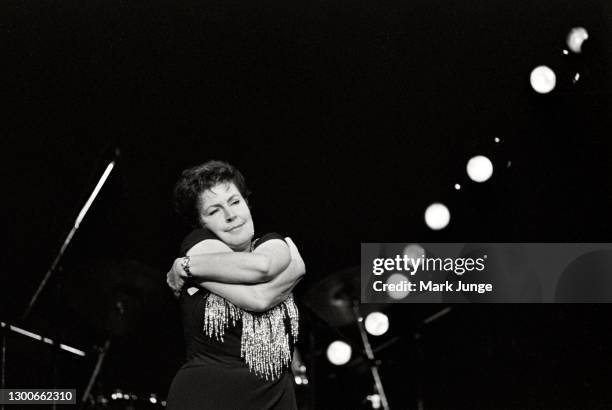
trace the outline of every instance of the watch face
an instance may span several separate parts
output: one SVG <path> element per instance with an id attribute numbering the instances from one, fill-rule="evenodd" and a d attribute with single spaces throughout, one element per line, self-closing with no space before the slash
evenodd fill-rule
<path id="1" fill-rule="evenodd" d="M 187 276 L 188 277 L 192 277 L 192 275 L 190 271 L 190 265 L 189 267 L 190 262 L 190 258 L 189 256 L 185 256 L 182 261 L 181 265 Z"/>

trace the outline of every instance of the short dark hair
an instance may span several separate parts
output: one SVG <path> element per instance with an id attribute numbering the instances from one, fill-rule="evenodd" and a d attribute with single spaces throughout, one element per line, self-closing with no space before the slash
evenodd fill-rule
<path id="1" fill-rule="evenodd" d="M 237 189 L 246 200 L 251 193 L 246 186 L 245 179 L 241 172 L 229 163 L 216 160 L 212 160 L 197 166 L 184 170 L 181 176 L 175 185 L 173 198 L 175 211 L 192 227 L 197 227 L 201 225 L 199 214 L 200 197 L 203 192 L 221 183 L 234 183 Z"/>

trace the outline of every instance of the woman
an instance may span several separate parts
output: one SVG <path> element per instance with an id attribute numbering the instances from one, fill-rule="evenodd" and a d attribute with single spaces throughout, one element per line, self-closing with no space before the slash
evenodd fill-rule
<path id="1" fill-rule="evenodd" d="M 180 300 L 187 351 L 187 361 L 174 378 L 167 398 L 167 408 L 171 410 L 210 409 L 297 409 L 289 367 L 293 348 L 298 332 L 298 313 L 290 292 L 306 271 L 297 249 L 291 240 L 276 234 L 267 234 L 254 241 L 254 225 L 246 199 L 248 192 L 242 174 L 231 165 L 218 161 L 210 161 L 204 164 L 184 171 L 175 188 L 175 208 L 196 228 L 186 237 L 181 246 L 182 257 L 176 259 L 167 276 L 168 283 Z"/>

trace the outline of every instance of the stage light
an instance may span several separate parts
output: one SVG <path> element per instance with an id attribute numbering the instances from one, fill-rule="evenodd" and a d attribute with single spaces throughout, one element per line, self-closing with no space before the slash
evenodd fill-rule
<path id="1" fill-rule="evenodd" d="M 381 401 L 380 395 L 378 394 L 367 395 L 366 400 L 367 400 L 371 402 L 371 405 L 372 409 L 380 409 L 382 404 Z"/>
<path id="2" fill-rule="evenodd" d="M 572 81 L 575 84 L 580 78 L 580 74 L 578 73 L 576 73 Z"/>
<path id="3" fill-rule="evenodd" d="M 295 383 L 298 385 L 304 385 L 308 384 L 308 379 L 305 373 L 301 374 L 299 374 L 295 375 L 294 380 L 295 378 Z"/>
<path id="4" fill-rule="evenodd" d="M 156 404 L 157 402 L 157 400 L 156 395 L 152 394 L 149 399 L 149 400 L 152 404 Z"/>
<path id="5" fill-rule="evenodd" d="M 530 82 L 533 89 L 540 94 L 544 94 L 548 93 L 554 89 L 556 84 L 556 76 L 553 70 L 546 66 L 538 66 L 532 70 L 530 77 Z"/>
<path id="6" fill-rule="evenodd" d="M 454 186 L 455 190 L 459 190 L 461 189 L 461 185 L 459 184 L 455 184 Z"/>
<path id="7" fill-rule="evenodd" d="M 350 360 L 352 352 L 351 346 L 342 341 L 334 341 L 328 346 L 326 354 L 329 361 L 333 364 L 339 366 L 346 364 Z"/>
<path id="8" fill-rule="evenodd" d="M 389 325 L 389 321 L 388 316 L 381 312 L 373 312 L 368 314 L 365 320 L 365 327 L 368 333 L 374 336 L 378 336 L 382 335 L 388 331 Z"/>
<path id="9" fill-rule="evenodd" d="M 425 221 L 428 227 L 433 230 L 441 230 L 447 226 L 450 220 L 450 213 L 448 209 L 444 204 L 440 203 L 433 203 L 426 209 L 425 214 Z"/>
<path id="10" fill-rule="evenodd" d="M 567 36 L 566 41 L 568 47 L 572 52 L 577 53 L 581 53 L 583 44 L 589 37 L 588 33 L 586 29 L 582 27 L 575 27 L 570 30 Z"/>
<path id="11" fill-rule="evenodd" d="M 413 243 L 412 243 L 403 248 L 403 255 L 406 255 L 409 259 L 409 264 L 414 268 L 413 260 L 419 259 L 425 255 L 425 251 L 423 247 L 417 244 Z"/>
<path id="12" fill-rule="evenodd" d="M 388 277 L 386 283 L 389 284 L 400 285 L 400 284 L 409 282 L 409 279 L 405 275 L 398 273 L 394 273 Z M 407 289 L 405 290 L 391 290 L 387 287 L 387 294 L 393 299 L 397 300 L 405 298 L 411 292 Z"/>
<path id="13" fill-rule="evenodd" d="M 500 138 L 496 137 L 494 139 L 495 143 L 499 143 L 501 141 Z"/>
<path id="14" fill-rule="evenodd" d="M 479 155 L 480 156 L 475 156 L 468 161 L 466 168 L 468 176 L 474 181 L 479 183 L 487 181 L 492 175 L 493 171 L 493 165 L 491 161 L 485 156 Z"/>

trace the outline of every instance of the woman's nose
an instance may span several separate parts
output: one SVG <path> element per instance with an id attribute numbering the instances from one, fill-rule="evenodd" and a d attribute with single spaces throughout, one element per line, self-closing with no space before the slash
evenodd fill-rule
<path id="1" fill-rule="evenodd" d="M 225 212 L 226 221 L 230 222 L 231 221 L 236 218 L 236 215 L 231 209 L 227 209 Z"/>

